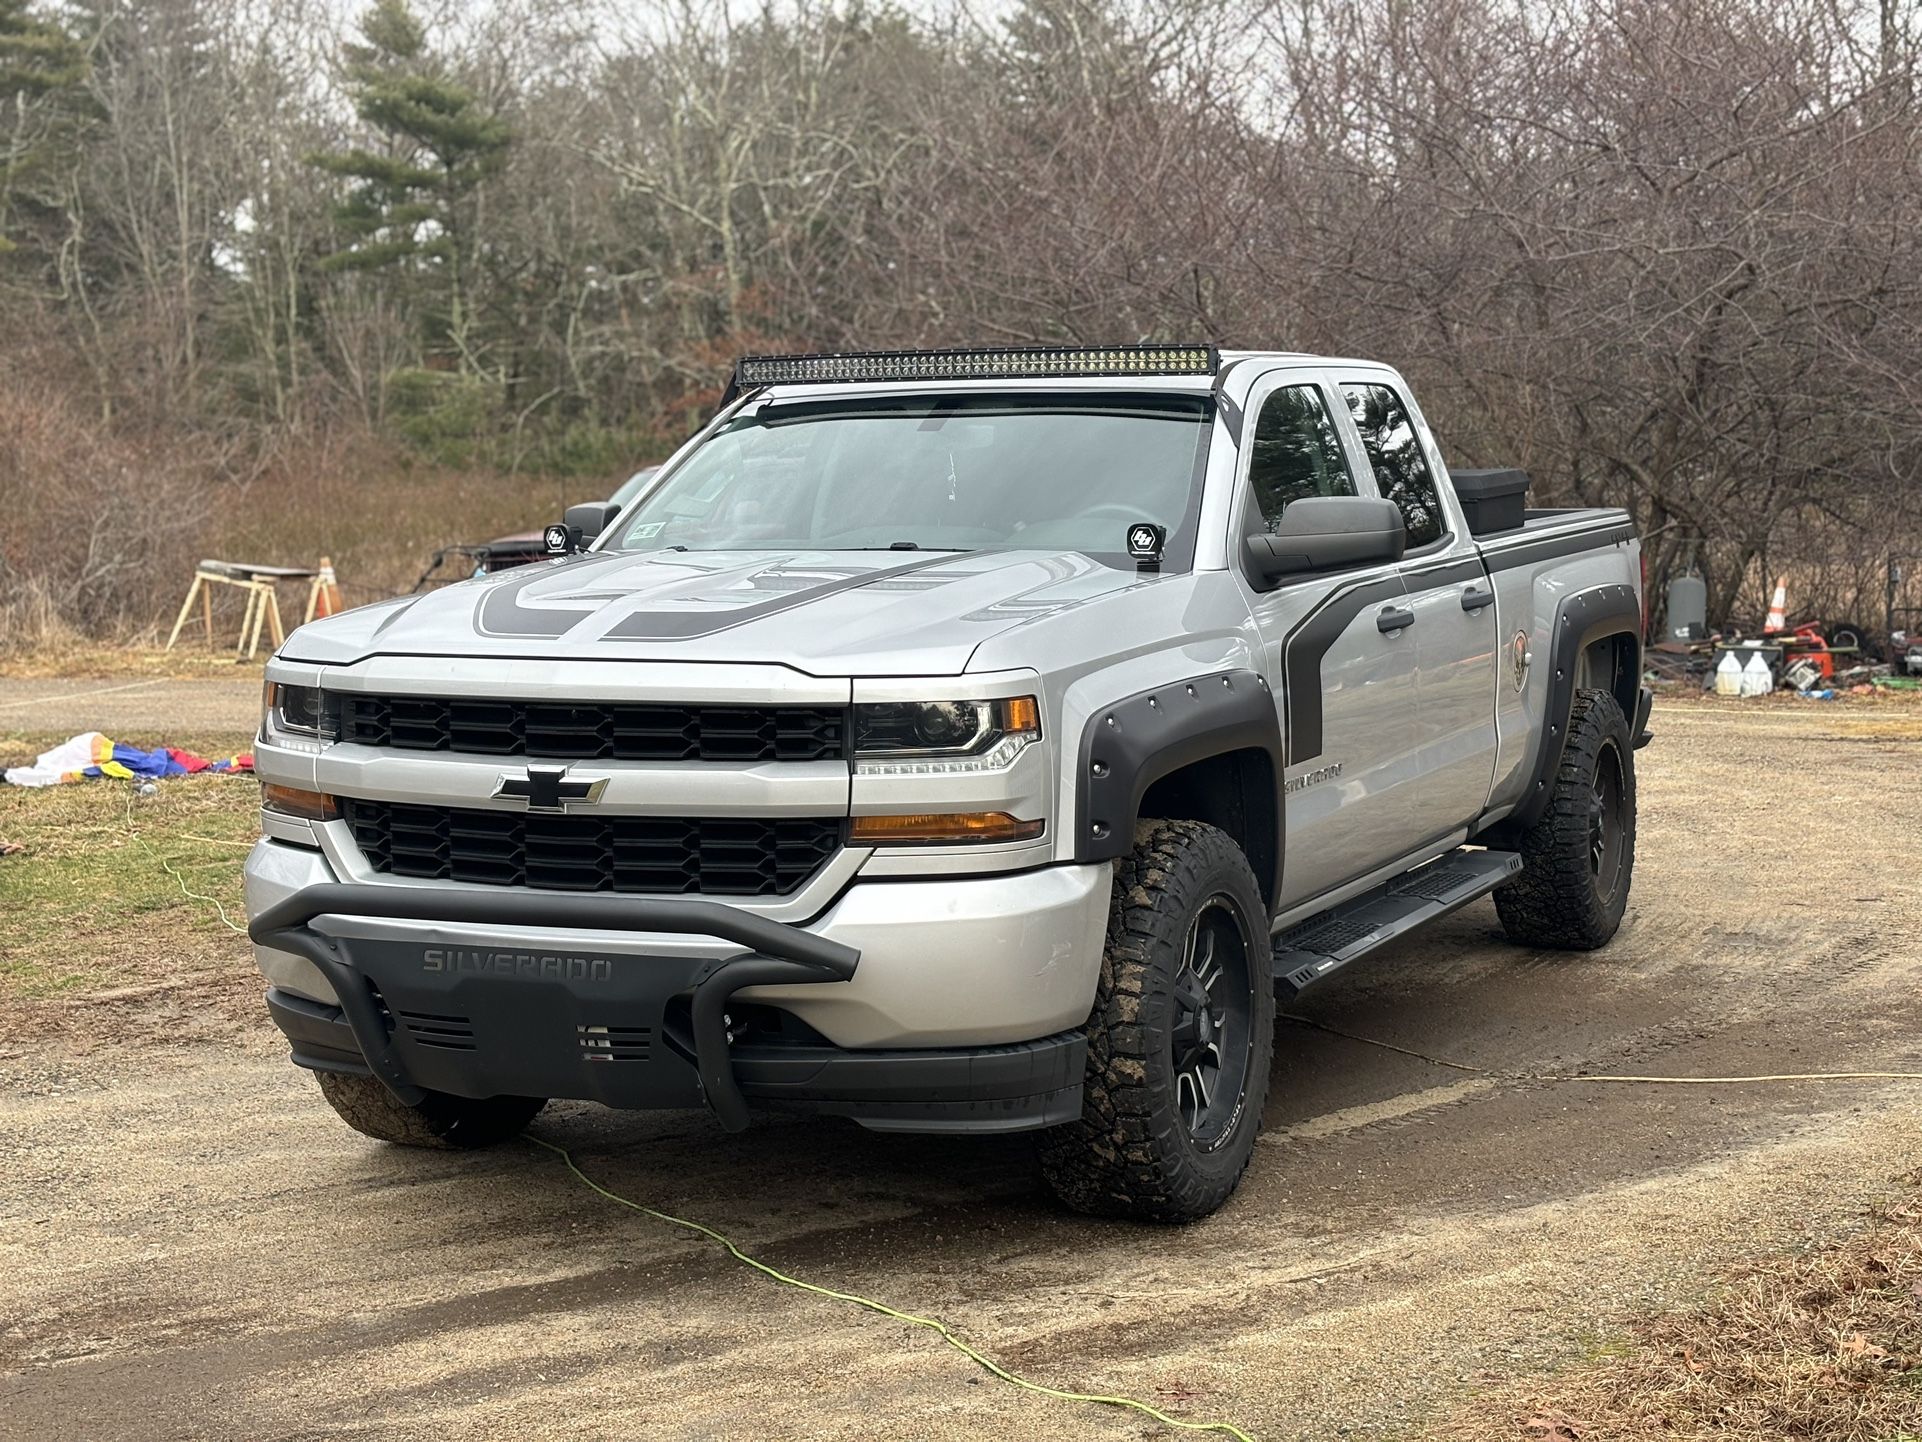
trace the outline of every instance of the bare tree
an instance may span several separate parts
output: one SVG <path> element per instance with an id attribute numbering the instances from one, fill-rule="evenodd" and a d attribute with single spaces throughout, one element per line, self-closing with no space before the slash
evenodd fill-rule
<path id="1" fill-rule="evenodd" d="M 1624 505 L 1641 524 L 1655 596 L 1681 567 L 1703 570 L 1718 614 L 1756 608 L 1772 572 L 1798 568 L 1813 606 L 1867 613 L 1884 553 L 1922 547 L 1922 122 L 1914 6 L 1892 0 L 1263 0 L 1253 18 L 1190 0 L 1042 0 L 913 14 L 878 0 L 807 0 L 759 6 L 678 0 L 603 11 L 562 0 L 417 0 L 443 77 L 513 133 L 500 165 L 463 201 L 458 348 L 469 389 L 457 447 L 436 453 L 396 400 L 420 369 L 436 299 L 424 288 L 323 272 L 350 239 L 303 155 L 379 148 L 348 92 L 342 13 L 333 0 L 80 0 L 57 9 L 11 0 L 8 25 L 64 25 L 86 63 L 68 78 L 88 99 L 46 151 L 54 109 L 16 92 L 0 146 L 61 159 L 35 172 L 34 250 L 0 263 L 0 349 L 57 375 L 91 377 L 77 403 L 144 432 L 221 436 L 220 474 L 241 476 L 290 438 L 363 432 L 463 463 L 613 476 L 674 440 L 709 407 L 739 350 L 903 344 L 1196 339 L 1385 357 L 1411 374 L 1453 460 L 1518 462 L 1537 477 L 1537 500 Z"/>

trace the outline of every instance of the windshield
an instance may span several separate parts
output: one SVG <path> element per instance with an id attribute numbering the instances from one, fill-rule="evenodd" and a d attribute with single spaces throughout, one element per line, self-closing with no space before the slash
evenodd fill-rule
<path id="1" fill-rule="evenodd" d="M 609 500 L 616 505 L 625 506 L 638 495 L 660 470 L 660 465 L 652 465 L 643 468 L 632 475 L 610 494 Z"/>
<path id="2" fill-rule="evenodd" d="M 1169 394 L 1054 396 L 935 396 L 852 402 L 771 403 L 736 418 L 706 441 L 618 526 L 614 547 L 629 549 L 919 549 L 1038 548 L 1080 550 L 1099 557 L 1124 555 L 1129 524 L 1148 520 L 1167 529 L 1170 564 L 1192 555 L 1196 499 L 1212 409 L 1207 396 Z"/>

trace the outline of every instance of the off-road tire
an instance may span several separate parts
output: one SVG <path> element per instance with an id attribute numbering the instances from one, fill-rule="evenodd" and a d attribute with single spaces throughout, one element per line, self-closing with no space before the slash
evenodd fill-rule
<path id="1" fill-rule="evenodd" d="M 1519 842 L 1525 868 L 1518 878 L 1493 893 L 1499 918 L 1509 939 L 1529 946 L 1573 950 L 1595 950 L 1611 940 L 1624 916 L 1633 870 L 1636 817 L 1634 754 L 1627 720 L 1613 694 L 1600 688 L 1577 691 L 1568 722 L 1565 744 L 1547 809 Z M 1613 829 L 1614 844 L 1598 843 L 1594 826 L 1601 779 L 1609 768 L 1614 770 L 1613 798 L 1603 802 L 1603 824 Z M 1597 862 L 1596 845 L 1603 846 L 1606 862 Z"/>
<path id="2" fill-rule="evenodd" d="M 546 1104 L 545 1099 L 504 1096 L 478 1100 L 431 1092 L 420 1105 L 405 1104 L 375 1077 L 320 1071 L 314 1074 L 324 1097 L 346 1124 L 364 1135 L 394 1144 L 441 1149 L 476 1149 L 494 1145 L 517 1136 Z"/>
<path id="3" fill-rule="evenodd" d="M 1252 1156 L 1268 1086 L 1274 1036 L 1272 949 L 1262 896 L 1244 854 L 1223 831 L 1192 821 L 1150 820 L 1137 825 L 1134 850 L 1116 864 L 1105 951 L 1091 1019 L 1082 1117 L 1042 1135 L 1041 1164 L 1046 1179 L 1061 1201 L 1081 1212 L 1167 1223 L 1195 1221 L 1216 1211 L 1234 1191 Z M 1181 1012 L 1173 989 L 1186 967 L 1187 941 L 1206 911 L 1214 927 L 1237 923 L 1245 929 L 1247 996 L 1245 1062 L 1236 1083 L 1238 1099 L 1217 1135 L 1198 1142 L 1185 1119 L 1174 1048 Z"/>

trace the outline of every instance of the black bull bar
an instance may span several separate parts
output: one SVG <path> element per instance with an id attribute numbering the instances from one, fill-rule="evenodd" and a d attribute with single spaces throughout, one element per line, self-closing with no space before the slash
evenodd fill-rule
<path id="1" fill-rule="evenodd" d="M 412 1081 L 391 1044 L 389 1030 L 363 978 L 335 941 L 308 924 L 321 915 L 485 925 L 617 930 L 711 936 L 752 948 L 748 953 L 715 960 L 697 972 L 691 992 L 690 1021 L 696 1071 L 703 1098 L 727 1131 L 742 1131 L 749 1125 L 748 1108 L 730 1064 L 726 1008 L 736 991 L 758 985 L 848 981 L 854 976 L 861 954 L 853 947 L 716 902 L 703 900 L 540 896 L 323 883 L 303 888 L 264 910 L 249 923 L 248 935 L 256 944 L 297 954 L 313 963 L 328 981 L 370 1069 L 403 1103 L 418 1105 L 428 1093 Z"/>

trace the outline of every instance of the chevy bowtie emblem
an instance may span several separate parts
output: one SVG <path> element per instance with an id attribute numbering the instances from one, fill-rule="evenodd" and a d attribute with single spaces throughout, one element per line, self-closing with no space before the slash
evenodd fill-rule
<path id="1" fill-rule="evenodd" d="M 594 803 L 599 800 L 608 785 L 608 778 L 569 778 L 568 767 L 531 765 L 521 773 L 501 773 L 492 795 L 497 798 L 526 799 L 528 811 L 557 813 L 566 811 L 570 802 Z"/>

